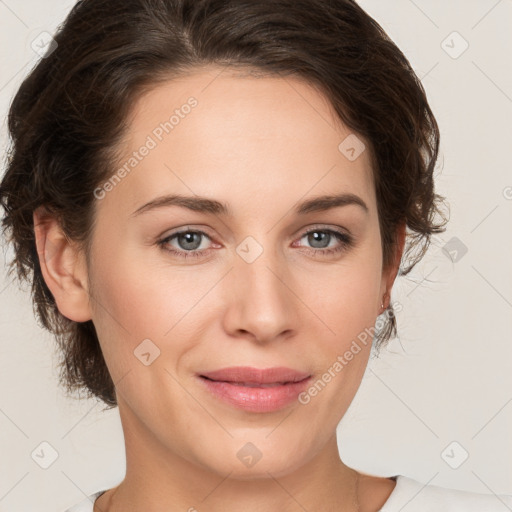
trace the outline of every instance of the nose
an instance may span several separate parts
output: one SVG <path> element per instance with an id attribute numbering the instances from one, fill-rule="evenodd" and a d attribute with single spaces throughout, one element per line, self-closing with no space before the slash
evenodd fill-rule
<path id="1" fill-rule="evenodd" d="M 266 249 L 253 261 L 237 254 L 234 261 L 234 267 L 228 275 L 225 291 L 226 305 L 224 320 L 224 329 L 234 337 L 245 337 L 259 343 L 268 343 L 275 340 L 287 338 L 293 335 L 298 329 L 300 300 L 294 295 L 294 286 L 293 277 L 283 258 L 275 251 Z"/>

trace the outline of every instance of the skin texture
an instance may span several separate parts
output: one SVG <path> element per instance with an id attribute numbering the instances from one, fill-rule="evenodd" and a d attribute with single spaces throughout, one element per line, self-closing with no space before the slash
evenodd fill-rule
<path id="1" fill-rule="evenodd" d="M 56 221 L 35 212 L 36 234 L 43 275 L 63 315 L 75 321 L 93 320 L 116 390 L 126 445 L 126 480 L 97 499 L 95 510 L 108 511 L 206 510 L 213 511 L 286 511 L 355 510 L 355 472 L 340 460 L 335 431 L 361 383 L 370 352 L 369 343 L 306 405 L 297 402 L 272 413 L 253 413 L 234 408 L 206 392 L 195 374 L 228 366 L 286 366 L 311 373 L 315 382 L 366 328 L 372 328 L 388 299 L 403 248 L 405 229 L 401 228 L 395 266 L 383 270 L 377 207 L 368 150 L 350 162 L 337 147 L 351 132 L 338 121 L 323 94 L 297 78 L 254 77 L 212 67 L 160 84 L 142 96 L 134 106 L 120 154 L 119 167 L 143 145 L 154 129 L 192 96 L 199 102 L 139 164 L 96 204 L 97 220 L 93 237 L 91 265 L 88 269 L 83 254 L 63 236 Z M 227 203 L 233 217 L 192 211 L 173 205 L 134 216 L 133 211 L 156 197 L 170 193 L 203 196 Z M 368 212 L 354 204 L 297 217 L 293 212 L 296 203 L 322 194 L 355 193 L 368 205 Z M 186 228 L 205 232 L 198 249 L 203 255 L 185 260 L 157 245 L 158 241 Z M 393 480 L 360 474 L 359 492 L 361 510 L 378 510 L 394 488 Z M 304 235 L 311 227 L 346 231 L 354 237 L 353 245 L 344 248 L 334 235 L 322 245 Z M 161 354 L 147 367 L 133 353 L 145 338 L 159 348 Z M 250 235 L 264 251 L 250 264 L 235 250 Z M 257 447 L 262 458 L 249 468 L 236 455 L 248 441 Z M 167 246 L 186 253 L 186 240 L 175 237 Z M 343 247 L 339 253 L 321 256 L 325 248 Z M 52 257 L 44 259 L 46 245 L 52 246 Z"/>

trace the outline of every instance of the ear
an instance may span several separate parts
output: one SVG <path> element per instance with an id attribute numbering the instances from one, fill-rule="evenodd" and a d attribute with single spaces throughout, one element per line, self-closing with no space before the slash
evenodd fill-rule
<path id="1" fill-rule="evenodd" d="M 50 214 L 43 206 L 33 212 L 35 239 L 39 261 L 43 277 L 55 300 L 60 313 L 69 319 L 78 322 L 84 322 L 92 318 L 89 300 L 89 293 L 87 283 L 87 270 L 85 262 L 85 255 L 68 238 L 63 232 L 56 218 Z"/>
<path id="2" fill-rule="evenodd" d="M 406 222 L 404 221 L 397 227 L 396 236 L 396 244 L 394 247 L 394 259 L 388 267 L 383 269 L 381 287 L 378 306 L 380 315 L 389 305 L 388 300 L 389 300 L 392 287 L 398 272 L 404 248 L 406 235 Z M 381 301 L 384 305 L 384 310 L 381 306 Z"/>

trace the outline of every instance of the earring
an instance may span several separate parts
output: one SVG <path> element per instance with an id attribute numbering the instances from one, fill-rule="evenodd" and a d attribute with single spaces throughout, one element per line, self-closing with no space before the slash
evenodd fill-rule
<path id="1" fill-rule="evenodd" d="M 387 294 L 384 294 L 381 304 L 381 307 L 383 310 L 388 309 L 384 306 L 384 302 Z"/>

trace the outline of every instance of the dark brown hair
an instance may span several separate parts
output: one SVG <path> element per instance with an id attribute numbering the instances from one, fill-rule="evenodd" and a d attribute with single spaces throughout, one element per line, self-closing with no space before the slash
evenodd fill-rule
<path id="1" fill-rule="evenodd" d="M 352 0 L 80 0 L 54 36 L 56 46 L 41 59 L 19 88 L 10 107 L 8 125 L 12 141 L 8 156 L 7 170 L 0 185 L 0 203 L 6 212 L 2 221 L 3 233 L 13 245 L 15 256 L 9 268 L 31 284 L 34 309 L 43 326 L 55 335 L 62 355 L 60 379 L 69 391 L 84 390 L 112 407 L 116 405 L 115 388 L 104 361 L 93 322 L 74 322 L 62 316 L 42 276 L 34 238 L 33 211 L 41 205 L 58 218 L 67 237 L 77 242 L 88 257 L 94 224 L 95 198 L 92 192 L 116 170 L 116 146 L 121 142 L 132 104 L 149 87 L 202 66 L 212 64 L 278 76 L 296 76 L 321 89 L 343 123 L 369 143 L 378 208 L 384 267 L 392 263 L 397 226 L 406 222 L 407 237 L 400 275 L 406 275 L 425 254 L 432 234 L 443 232 L 446 221 L 440 208 L 443 198 L 434 192 L 434 171 L 439 149 L 439 130 L 422 85 L 405 57 L 374 19 Z M 376 347 L 396 335 L 396 317 L 388 314 L 387 326 L 376 335 Z M 442 222 L 435 224 L 436 215 L 441 214 Z"/>

